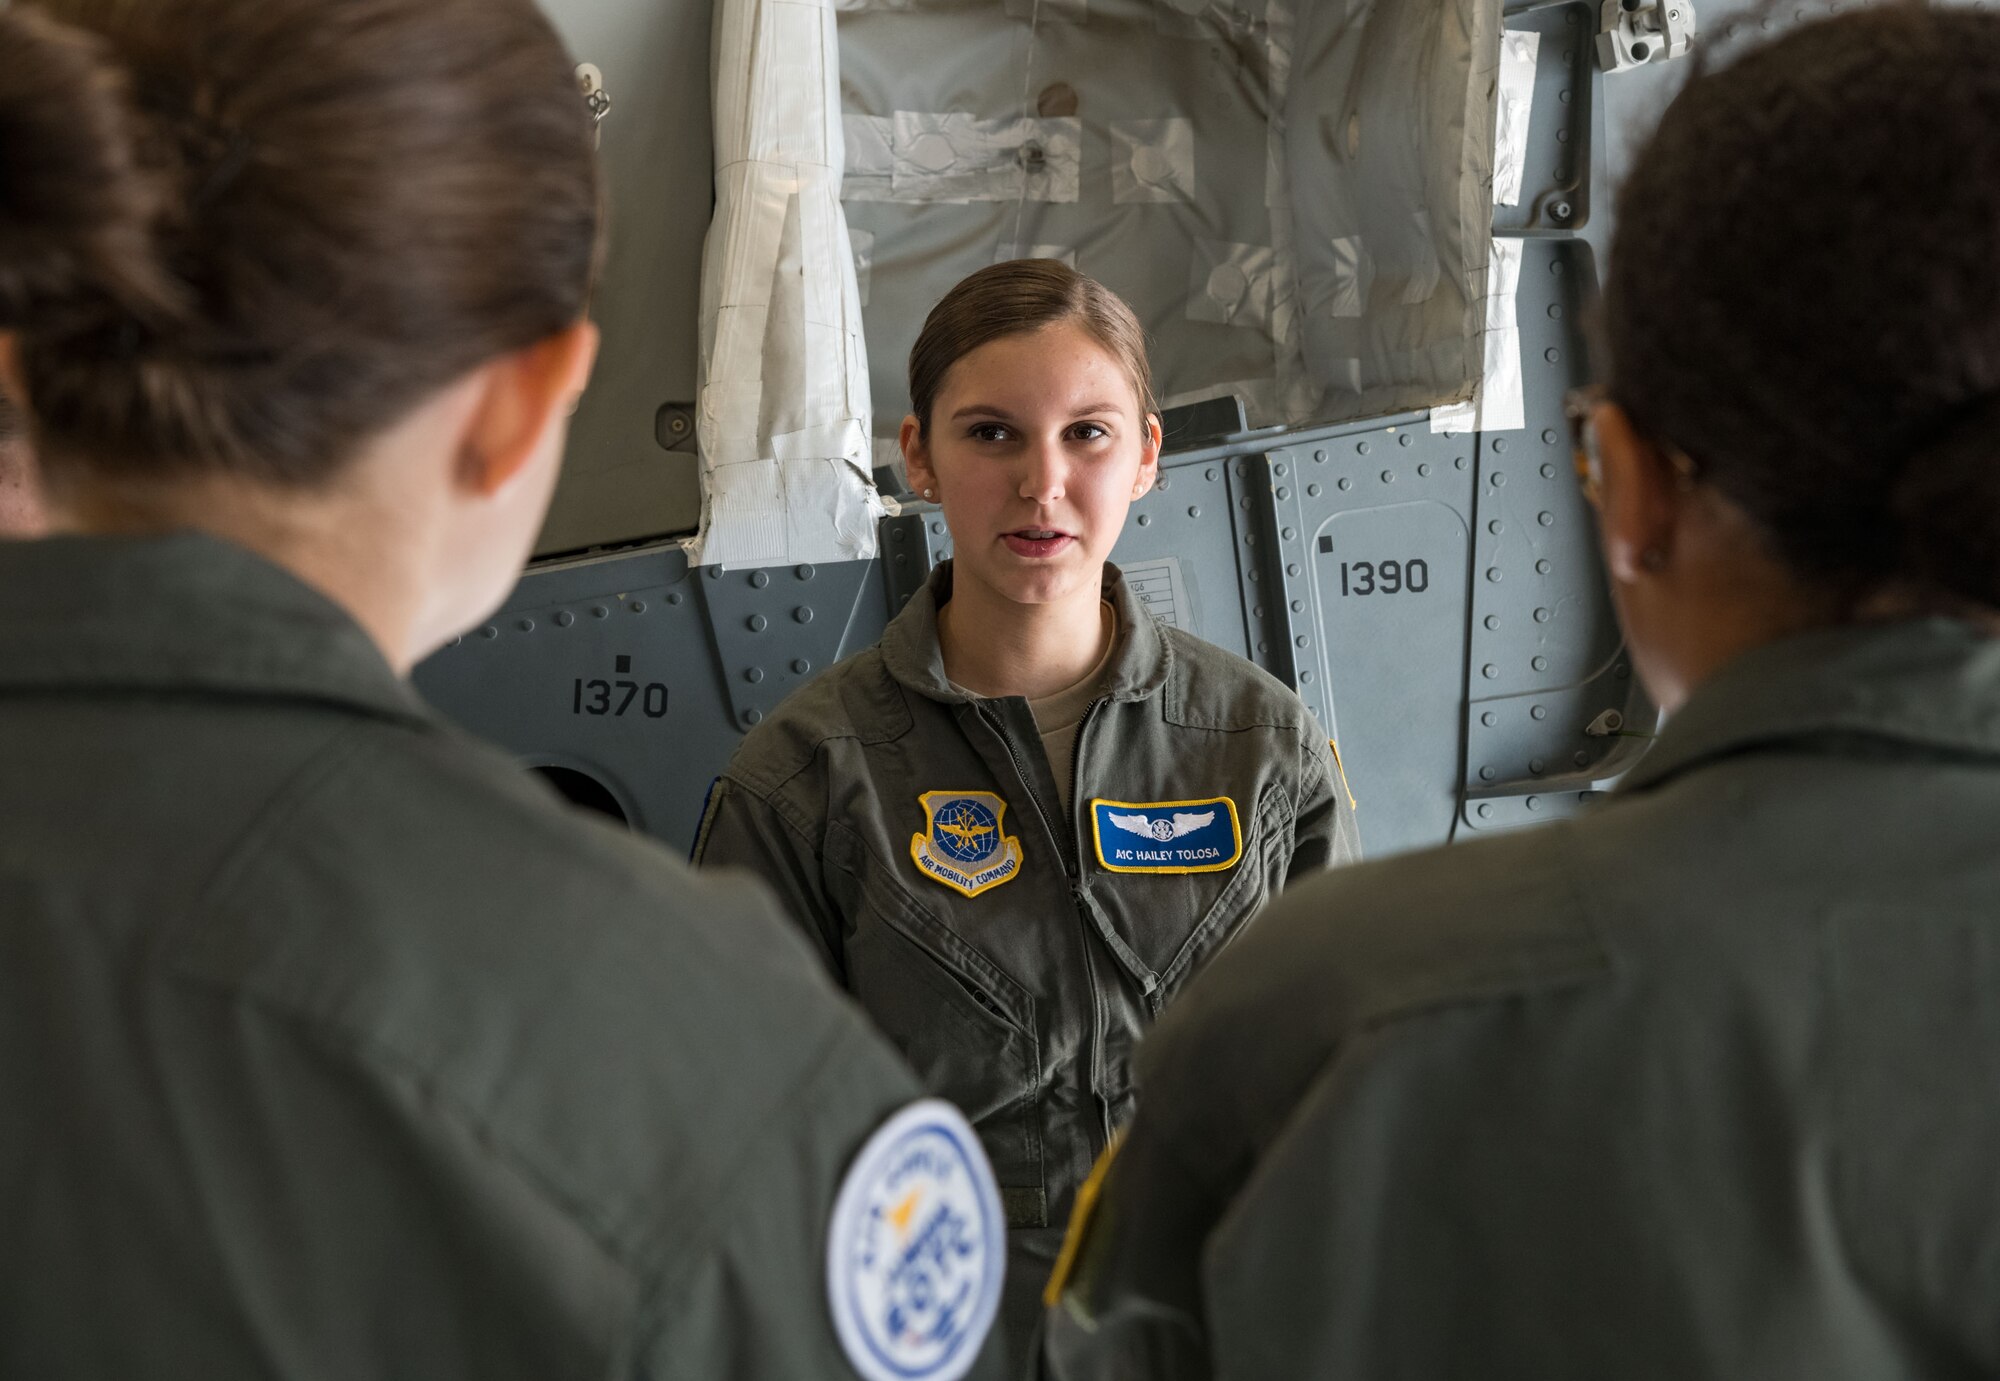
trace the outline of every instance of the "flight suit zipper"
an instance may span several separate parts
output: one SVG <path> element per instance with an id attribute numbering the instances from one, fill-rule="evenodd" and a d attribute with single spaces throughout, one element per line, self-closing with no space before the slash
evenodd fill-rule
<path id="1" fill-rule="evenodd" d="M 1024 763 L 1003 721 L 980 702 L 976 711 L 1003 743 L 1018 780 L 1023 784 L 1048 837 L 1055 841 L 1065 864 L 1071 892 L 1073 911 L 1080 927 L 1091 1023 L 1085 1056 L 1089 1079 L 1089 1093 L 1099 1107 L 1099 1135 L 1092 1147 L 1093 1155 L 1101 1154 L 1111 1135 L 1109 1104 L 1102 1091 L 1100 1062 L 1103 1048 L 1104 1011 L 1092 949 L 1091 925 L 1081 881 L 1080 845 L 1076 837 L 1075 813 L 1085 731 L 1098 708 L 1105 702 L 1101 698 L 1090 703 L 1079 720 L 1072 760 L 1071 814 L 1064 831 L 1058 832 L 1046 807 L 1031 782 Z"/>

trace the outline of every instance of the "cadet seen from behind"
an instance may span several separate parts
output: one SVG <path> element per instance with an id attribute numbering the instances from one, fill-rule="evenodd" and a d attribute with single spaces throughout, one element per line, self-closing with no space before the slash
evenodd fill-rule
<path id="1" fill-rule="evenodd" d="M 583 317 L 597 250 L 599 197 L 589 120 L 563 47 L 529 0 L 45 0 L 0 11 L 0 369 L 27 413 L 57 535 L 0 549 L 0 1375 L 27 1377 L 886 1377 L 947 1377 L 964 1370 L 996 1308 L 1005 1247 L 998 1198 L 964 1119 L 920 1090 L 754 886 L 707 877 L 563 807 L 509 761 L 441 724 L 404 679 L 411 664 L 493 610 L 515 579 L 542 519 L 597 338 Z M 951 1255 L 912 1252 L 918 1233 L 951 1242 Z"/>
<path id="2" fill-rule="evenodd" d="M 1622 189 L 1605 303 L 1609 390 L 1577 409 L 1606 562 L 1634 666 L 1671 720 L 1603 810 L 1543 830 L 1356 869 L 1291 892 L 1194 986 L 1141 1053 L 1139 1114 L 1080 1230 L 1081 1256 L 1051 1315 L 1048 1360 L 1055 1377 L 1627 1378 L 1935 1378 L 2000 1372 L 2000 1108 L 2000 284 L 2000 16 L 1894 5 L 1801 28 L 1690 82 Z"/>
<path id="3" fill-rule="evenodd" d="M 1107 558 L 1133 504 L 1155 484 L 1161 436 L 1141 331 L 1128 306 L 1101 285 L 1054 260 L 1018 260 L 981 270 L 955 287 L 930 314 L 910 355 L 911 412 L 900 436 L 912 487 L 941 506 L 955 549 L 871 648 L 823 674 L 749 734 L 714 788 L 695 849 L 703 863 L 744 865 L 774 884 L 836 975 L 936 1091 L 963 1107 L 980 1133 L 1000 1183 L 1013 1243 L 1004 1329 L 1024 1349 L 1074 1194 L 1131 1106 L 1127 1057 L 1140 1032 L 1266 900 L 1293 880 L 1358 856 L 1352 809 L 1326 734 L 1293 692 L 1246 661 L 1154 619 Z"/>

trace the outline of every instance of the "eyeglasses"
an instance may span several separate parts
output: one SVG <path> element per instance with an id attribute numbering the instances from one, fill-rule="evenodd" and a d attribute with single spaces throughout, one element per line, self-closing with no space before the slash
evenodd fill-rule
<path id="1" fill-rule="evenodd" d="M 1600 385 L 1571 390 L 1564 398 L 1564 409 L 1570 431 L 1573 461 L 1579 486 L 1586 500 L 1594 507 L 1599 505 L 1602 493 L 1603 465 L 1595 421 L 1596 410 L 1611 400 L 1609 393 Z M 1671 443 L 1655 442 L 1675 469 L 1678 488 L 1683 492 L 1692 491 L 1700 477 L 1700 468 L 1690 456 Z"/>
<path id="2" fill-rule="evenodd" d="M 1570 390 L 1564 397 L 1564 409 L 1570 432 L 1573 463 L 1579 486 L 1587 502 L 1595 507 L 1600 503 L 1602 483 L 1602 459 L 1599 451 L 1594 417 L 1597 409 L 1608 397 L 1601 385 Z"/>

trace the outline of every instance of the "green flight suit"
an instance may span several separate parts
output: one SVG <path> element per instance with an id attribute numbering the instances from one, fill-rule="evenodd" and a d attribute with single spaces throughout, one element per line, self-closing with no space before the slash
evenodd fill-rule
<path id="1" fill-rule="evenodd" d="M 1326 734 L 1292 690 L 1242 659 L 1153 619 L 1112 566 L 1104 587 L 1119 624 L 1102 694 L 1077 729 L 1070 811 L 1065 814 L 1027 700 L 977 698 L 946 679 L 936 628 L 937 610 L 951 595 L 948 562 L 890 624 L 879 644 L 830 669 L 749 734 L 714 788 L 695 849 L 699 861 L 746 867 L 773 884 L 840 979 L 936 1093 L 960 1105 L 980 1133 L 1008 1206 L 1011 1252 L 1002 1327 L 1023 1353 L 1040 1319 L 1040 1300 L 1075 1192 L 1130 1107 L 1129 1055 L 1138 1036 L 1188 979 L 1288 882 L 1359 856 L 1353 811 Z M 925 797 L 998 799 L 996 836 L 1018 845 L 1019 863 L 1004 881 L 966 887 L 942 880 L 934 855 L 951 837 L 928 816 Z M 1136 812 L 1146 805 L 1164 834 L 1184 815 L 1221 839 L 1234 820 L 1238 857 L 1200 871 L 1112 871 Z"/>
<path id="2" fill-rule="evenodd" d="M 1140 1110 L 1083 1228 L 1081 1261 L 1049 1319 L 1048 1368 L 1058 1378 L 1480 1378 L 1561 1381 L 1990 1376 L 2000 1369 L 2000 642 L 1943 620 L 1814 632 L 1747 654 L 1700 688 L 1601 811 L 1538 831 L 1362 866 L 1292 892 L 1196 984 L 1140 1053 Z"/>
<path id="3" fill-rule="evenodd" d="M 0 1375 L 22 1378 L 513 1377 L 848 1377 L 825 1287 L 829 1211 L 851 1156 L 918 1087 L 753 883 L 694 874 L 650 845 L 559 806 L 539 782 L 437 720 L 344 612 L 276 567 L 206 536 L 0 544 Z"/>

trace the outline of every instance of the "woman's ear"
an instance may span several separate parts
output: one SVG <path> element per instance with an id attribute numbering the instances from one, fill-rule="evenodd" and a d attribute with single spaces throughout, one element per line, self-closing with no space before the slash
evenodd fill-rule
<path id="1" fill-rule="evenodd" d="M 1599 405 L 1593 417 L 1601 463 L 1599 522 L 1607 566 L 1614 579 L 1628 585 L 1660 571 L 1671 557 L 1680 514 L 1680 477 L 1667 453 L 1641 434 L 1621 406 L 1608 402 Z"/>
<path id="2" fill-rule="evenodd" d="M 900 427 L 899 442 L 904 459 L 906 474 L 911 491 L 926 500 L 936 500 L 938 488 L 937 476 L 931 462 L 928 446 L 917 418 L 913 415 L 906 415 Z"/>
<path id="3" fill-rule="evenodd" d="M 1152 490 L 1158 479 L 1158 464 L 1163 444 L 1163 432 L 1158 414 L 1146 413 L 1144 420 L 1141 462 L 1134 484 L 1132 499 L 1136 501 Z"/>
<path id="4" fill-rule="evenodd" d="M 486 497 L 500 492 L 527 470 L 550 430 L 573 412 L 594 365 L 599 339 L 597 326 L 582 320 L 567 329 L 488 364 L 477 404 L 468 420 L 460 450 L 458 481 L 463 488 Z"/>

